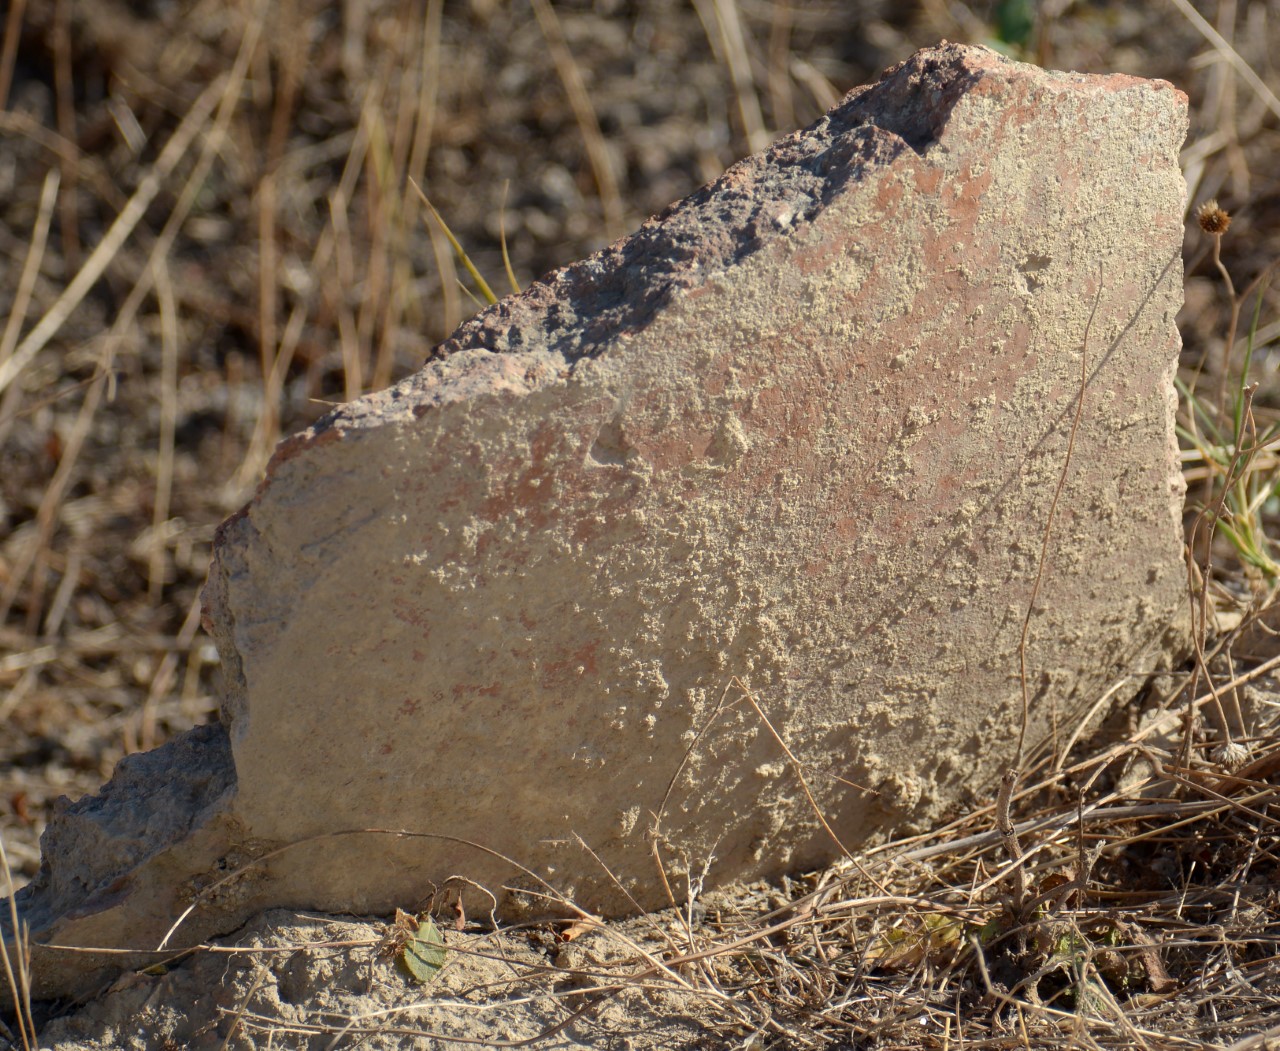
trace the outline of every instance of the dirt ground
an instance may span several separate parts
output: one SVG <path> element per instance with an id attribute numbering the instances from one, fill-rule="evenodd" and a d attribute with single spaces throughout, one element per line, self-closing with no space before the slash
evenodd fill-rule
<path id="1" fill-rule="evenodd" d="M 447 1046 L 450 1037 L 492 1048 L 535 1039 L 539 1048 L 609 1047 L 647 1049 L 713 1046 L 716 1004 L 703 994 L 635 983 L 579 1019 L 569 1020 L 597 980 L 592 972 L 621 956 L 622 936 L 659 950 L 679 929 L 668 917 L 643 928 L 634 923 L 590 934 L 571 946 L 555 946 L 553 938 L 515 934 L 443 935 L 451 951 L 449 965 L 430 986 L 430 996 L 398 970 L 394 957 L 378 950 L 385 925 L 377 921 L 276 911 L 266 913 L 235 934 L 234 944 L 251 950 L 228 955 L 207 953 L 160 976 L 130 976 L 87 1008 L 53 1022 L 42 1031 L 41 1046 L 80 1051 L 173 1047 L 217 1051 L 226 1046 L 227 1016 L 247 1004 L 231 1046 L 254 1047 L 274 1038 L 275 1046 L 294 1047 L 356 1046 L 373 1049 Z M 423 1032 L 441 1034 L 438 1041 L 416 1035 Z"/>
<path id="2" fill-rule="evenodd" d="M 407 180 L 419 183 L 499 295 L 508 291 L 501 243 L 520 285 L 608 243 L 778 135 L 811 122 L 846 91 L 939 38 L 990 43 L 1003 31 L 1027 58 L 1055 68 L 1169 78 L 1192 98 L 1192 127 L 1183 159 L 1193 204 L 1216 196 L 1236 217 L 1221 256 L 1239 289 L 1276 258 L 1280 240 L 1279 102 L 1280 8 L 1270 2 L 1196 0 L 1195 8 L 1261 81 L 1253 85 L 1175 0 L 1044 1 L 1030 35 L 1008 25 L 1013 3 L 606 0 L 561 3 L 271 0 L 10 0 L 0 55 L 0 297 L 7 306 L 0 340 L 0 837 L 19 886 L 38 870 L 38 837 L 59 799 L 96 791 L 121 757 L 216 717 L 217 655 L 199 628 L 199 601 L 214 527 L 248 498 L 275 440 L 314 421 L 331 405 L 406 376 L 478 303 Z M 370 947 L 386 926 L 272 913 L 238 937 L 290 947 L 274 970 L 259 970 L 256 957 L 203 956 L 162 976 L 142 976 L 74 1017 L 51 1023 L 44 1043 L 55 1047 L 445 1046 L 420 1035 L 339 1033 L 330 1015 L 392 1008 L 417 996 Z M 672 992 L 632 990 L 548 1038 L 543 1046 L 854 1046 L 854 1035 L 759 1034 L 716 998 Z M 514 1014 L 479 1009 L 476 989 L 519 970 L 526 978 L 566 949 L 507 934 L 491 960 L 451 969 L 442 993 L 469 1007 L 412 1020 L 415 1032 L 482 1018 L 466 1031 L 483 1047 L 532 1037 L 565 1019 L 558 971 Z M 1227 310 L 1206 239 L 1189 224 L 1184 362 L 1220 369 Z M 1259 418 L 1276 415 L 1275 358 L 1257 354 Z M 244 1017 L 233 1034 L 231 1017 L 247 1002 L 293 1030 Z M 1263 334 L 1272 335 L 1280 293 L 1267 291 L 1260 314 Z M 940 1030 L 913 1046 L 947 1046 Z"/>

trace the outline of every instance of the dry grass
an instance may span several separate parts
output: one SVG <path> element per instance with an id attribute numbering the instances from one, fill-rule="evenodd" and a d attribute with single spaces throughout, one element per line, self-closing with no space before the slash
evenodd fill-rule
<path id="1" fill-rule="evenodd" d="M 14 1021 L 17 1032 L 16 1036 L 10 1027 L 0 1021 L 0 1031 L 15 1048 L 20 1040 L 23 1051 L 30 1051 L 37 1046 L 37 1030 L 32 1007 L 28 944 L 29 937 L 17 910 L 12 873 L 2 839 L 0 839 L 0 887 L 4 888 L 8 902 L 8 929 L 16 933 L 13 940 L 0 943 L 0 964 L 3 968 L 9 1000 L 15 1005 Z"/>
<path id="2" fill-rule="evenodd" d="M 1280 772 L 1280 688 L 1257 695 L 1247 763 L 1231 773 L 1209 757 L 1214 735 L 1197 731 L 1187 766 L 1173 759 L 1183 728 L 1214 696 L 1182 697 L 1183 682 L 1123 740 L 1102 749 L 1081 746 L 1078 756 L 1045 756 L 1025 772 L 1025 787 L 1009 803 L 1022 851 L 1011 857 L 995 802 L 930 833 L 860 853 L 829 869 L 773 886 L 703 894 L 696 874 L 683 881 L 658 868 L 671 894 L 671 910 L 626 924 L 601 924 L 531 872 L 549 901 L 572 914 L 557 927 L 506 928 L 495 942 L 487 921 L 453 913 L 449 892 L 440 894 L 441 925 L 449 930 L 446 968 L 470 956 L 505 963 L 504 975 L 460 996 L 409 995 L 396 1006 L 338 1017 L 330 1010 L 285 1020 L 253 1001 L 265 978 L 306 947 L 368 956 L 382 951 L 387 939 L 204 946 L 201 951 L 250 960 L 252 980 L 223 1016 L 223 1033 L 241 1025 L 261 1038 L 458 1037 L 419 1017 L 529 1007 L 559 1017 L 533 1037 L 485 1046 L 529 1046 L 574 1032 L 620 1000 L 666 996 L 697 1017 L 711 1047 L 876 1048 L 1028 1047 L 1221 1048 L 1271 1027 L 1280 990 L 1280 858 L 1275 854 L 1274 779 Z M 1220 690 L 1244 690 L 1280 665 L 1280 656 L 1219 685 Z M 543 947 L 538 955 L 512 953 L 512 937 Z M 1015 869 L 1025 872 L 1026 898 L 1015 898 Z M 589 938 L 589 952 L 571 954 L 568 945 Z"/>
<path id="3" fill-rule="evenodd" d="M 503 227 L 522 280 L 580 256 L 691 190 L 766 139 L 812 120 L 842 92 L 938 37 L 974 39 L 988 27 L 994 4 L 849 5 L 715 0 L 653 3 L 634 16 L 602 14 L 608 5 L 409 2 L 405 0 L 186 2 L 154 15 L 145 6 L 63 1 L 9 7 L 0 54 L 2 288 L 9 308 L 0 343 L 0 724 L 0 827 L 18 883 L 35 874 L 36 837 L 58 794 L 93 791 L 120 757 L 211 717 L 216 659 L 198 631 L 198 597 L 214 525 L 247 497 L 275 441 L 342 401 L 406 375 L 470 311 L 447 240 L 423 216 L 411 183 L 423 186 L 484 274 L 503 268 Z M 561 991 L 562 968 L 524 977 L 586 1014 L 640 984 L 678 987 L 704 996 L 722 1039 L 750 1047 L 1226 1047 L 1262 1047 L 1280 991 L 1273 787 L 1280 772 L 1280 703 L 1268 677 L 1268 574 L 1213 540 L 1196 541 L 1200 655 L 1185 680 L 1164 682 L 1158 705 L 1106 748 L 1030 757 L 1007 804 L 1020 858 L 993 801 L 925 837 L 886 845 L 826 872 L 733 900 L 673 887 L 679 933 L 658 950 L 623 951 L 584 989 Z M 1270 339 L 1280 333 L 1280 294 L 1257 277 L 1280 255 L 1276 72 L 1280 27 L 1267 5 L 1171 0 L 1164 4 L 1060 5 L 1034 45 L 1046 64 L 1170 77 L 1191 94 L 1194 126 L 1183 159 L 1194 204 L 1216 196 L 1236 217 L 1223 241 L 1189 235 L 1184 333 L 1190 389 L 1250 393 L 1206 400 L 1224 431 L 1228 485 L 1205 457 L 1189 466 L 1192 494 L 1217 528 L 1246 458 L 1260 544 L 1275 534 L 1275 455 L 1262 438 L 1280 418 Z M 1222 730 L 1206 730 L 1201 710 L 1249 755 L 1234 771 L 1221 761 Z M 1256 302 L 1260 321 L 1248 348 L 1236 322 Z M 26 1016 L 14 1039 L 35 1040 Z M 1235 281 L 1225 296 L 1218 263 Z"/>

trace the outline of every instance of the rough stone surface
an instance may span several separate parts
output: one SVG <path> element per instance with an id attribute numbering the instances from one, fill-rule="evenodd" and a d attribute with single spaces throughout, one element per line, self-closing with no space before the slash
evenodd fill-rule
<path id="1" fill-rule="evenodd" d="M 101 796 L 75 804 L 49 829 L 42 874 L 19 898 L 37 942 L 151 948 L 194 901 L 171 945 L 230 930 L 267 905 L 374 913 L 419 900 L 453 877 L 487 910 L 482 884 L 507 914 L 553 905 L 536 875 L 590 909 L 614 913 L 666 903 L 655 849 L 680 895 L 684 865 L 714 884 L 817 865 L 837 855 L 786 755 L 734 681 L 740 680 L 801 763 L 813 797 L 846 847 L 923 824 L 968 793 L 984 793 L 1012 757 L 1020 716 L 1018 642 L 1085 365 L 1089 383 L 1028 647 L 1033 742 L 1065 727 L 1119 677 L 1130 694 L 1177 637 L 1183 578 L 1179 523 L 1182 489 L 1172 425 L 1184 187 L 1176 159 L 1186 128 L 1186 97 L 1164 82 L 1044 72 L 981 49 L 947 45 L 922 52 L 847 98 L 814 127 L 783 140 L 601 254 L 559 272 L 465 324 L 417 376 L 340 409 L 280 447 L 253 502 L 220 529 L 205 604 L 228 678 L 221 723 L 125 765 Z M 122 960 L 36 950 L 38 996 L 78 991 Z"/>

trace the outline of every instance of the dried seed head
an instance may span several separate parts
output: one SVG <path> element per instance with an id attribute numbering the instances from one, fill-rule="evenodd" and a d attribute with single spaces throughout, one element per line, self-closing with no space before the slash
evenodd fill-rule
<path id="1" fill-rule="evenodd" d="M 1197 213 L 1197 220 L 1202 230 L 1208 234 L 1221 235 L 1227 231 L 1231 222 L 1231 216 L 1220 206 L 1215 198 L 1202 204 Z"/>
<path id="2" fill-rule="evenodd" d="M 1251 757 L 1247 748 L 1238 742 L 1230 741 L 1222 744 L 1214 748 L 1210 756 L 1211 760 L 1219 765 L 1229 773 L 1233 773 L 1245 765 Z"/>

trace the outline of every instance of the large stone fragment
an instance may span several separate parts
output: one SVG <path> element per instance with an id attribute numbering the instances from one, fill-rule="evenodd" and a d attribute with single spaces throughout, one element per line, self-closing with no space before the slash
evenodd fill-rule
<path id="1" fill-rule="evenodd" d="M 99 798 L 74 805 L 49 830 L 43 873 L 20 899 L 38 942 L 149 948 L 194 901 L 172 945 L 234 928 L 266 905 L 363 912 L 413 905 L 457 875 L 489 888 L 504 910 L 548 909 L 540 876 L 589 909 L 613 913 L 665 902 L 654 847 L 678 888 L 685 865 L 716 883 L 817 865 L 838 855 L 783 750 L 734 681 L 741 680 L 801 764 L 814 799 L 846 847 L 921 824 L 968 792 L 984 793 L 1012 758 L 1021 714 L 1018 645 L 1084 371 L 1088 385 L 1028 647 L 1033 741 L 1070 722 L 1118 678 L 1125 697 L 1163 657 L 1181 607 L 1180 476 L 1172 426 L 1184 188 L 1176 158 L 1186 127 L 1185 97 L 1164 82 L 1043 72 L 974 47 L 928 49 L 601 254 L 559 272 L 465 324 L 417 376 L 344 407 L 280 447 L 254 500 L 220 529 L 205 603 L 227 674 L 221 722 L 128 767 Z M 111 959 L 36 952 L 38 995 L 75 991 Z"/>

